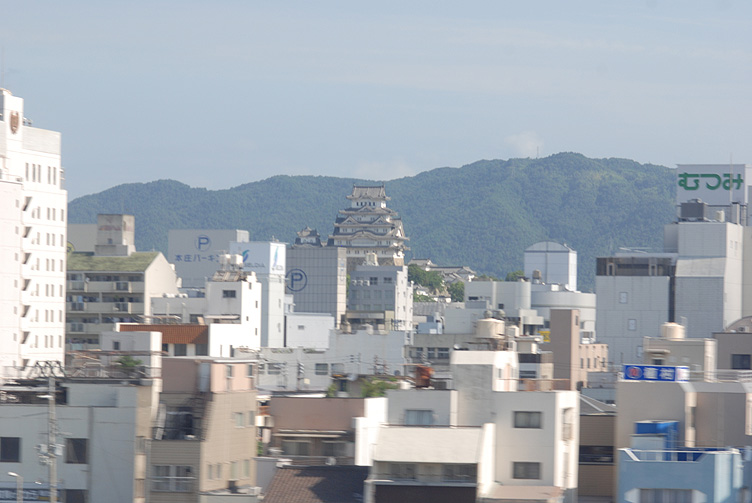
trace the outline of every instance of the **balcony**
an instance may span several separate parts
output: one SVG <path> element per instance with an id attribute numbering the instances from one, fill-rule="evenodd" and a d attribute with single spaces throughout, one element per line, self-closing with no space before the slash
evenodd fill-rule
<path id="1" fill-rule="evenodd" d="M 88 283 L 84 281 L 75 281 L 69 280 L 67 283 L 67 290 L 70 292 L 78 291 L 83 292 L 88 292 L 87 287 Z"/>

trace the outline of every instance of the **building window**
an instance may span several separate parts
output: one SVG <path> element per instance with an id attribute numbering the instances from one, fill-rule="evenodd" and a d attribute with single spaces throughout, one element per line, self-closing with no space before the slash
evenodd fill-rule
<path id="1" fill-rule="evenodd" d="M 732 354 L 731 361 L 731 368 L 739 370 L 748 370 L 752 369 L 752 362 L 750 354 Z"/>
<path id="2" fill-rule="evenodd" d="M 230 479 L 233 480 L 238 480 L 238 463 L 237 461 L 233 461 L 232 463 L 231 461 L 230 472 Z"/>
<path id="3" fill-rule="evenodd" d="M 437 359 L 449 359 L 449 348 L 446 348 L 441 347 L 437 348 Z"/>
<path id="4" fill-rule="evenodd" d="M 443 465 L 443 471 L 442 478 L 444 482 L 467 482 L 474 483 L 477 479 L 477 472 L 476 465 L 468 464 L 449 464 L 447 465 Z"/>
<path id="5" fill-rule="evenodd" d="M 194 478 L 191 466 L 175 465 L 153 465 L 152 490 L 156 491 L 171 492 L 192 492 Z"/>
<path id="6" fill-rule="evenodd" d="M 67 503 L 88 503 L 88 494 L 86 490 L 78 489 L 64 489 L 64 501 Z"/>
<path id="7" fill-rule="evenodd" d="M 255 426 L 255 412 L 253 411 L 249 411 L 248 414 L 248 426 Z"/>
<path id="8" fill-rule="evenodd" d="M 195 346 L 195 355 L 198 356 L 207 356 L 208 354 L 208 344 L 204 344 L 198 343 Z"/>
<path id="9" fill-rule="evenodd" d="M 614 464 L 614 450 L 613 446 L 583 446 L 581 445 L 579 449 L 579 464 Z"/>
<path id="10" fill-rule="evenodd" d="M 0 437 L 0 462 L 20 462 L 20 453 L 21 437 Z"/>
<path id="11" fill-rule="evenodd" d="M 233 376 L 233 365 L 226 365 L 226 378 L 232 378 Z"/>
<path id="12" fill-rule="evenodd" d="M 437 348 L 432 347 L 428 347 L 427 350 L 427 358 L 430 360 L 436 359 L 436 350 Z"/>
<path id="13" fill-rule="evenodd" d="M 639 501 L 642 503 L 663 503 L 667 502 L 674 503 L 692 503 L 692 489 L 640 489 Z"/>
<path id="14" fill-rule="evenodd" d="M 284 454 L 288 455 L 297 456 L 309 456 L 310 450 L 310 443 L 307 441 L 303 441 L 283 440 L 281 446 Z"/>
<path id="15" fill-rule="evenodd" d="M 392 478 L 398 480 L 416 480 L 416 469 L 414 464 L 408 463 L 390 463 L 390 473 Z"/>
<path id="16" fill-rule="evenodd" d="M 326 363 L 316 363 L 315 366 L 315 375 L 328 375 L 329 371 L 329 365 Z"/>
<path id="17" fill-rule="evenodd" d="M 619 295 L 619 303 L 624 304 L 628 303 L 628 293 L 626 292 L 620 292 Z"/>
<path id="18" fill-rule="evenodd" d="M 73 464 L 88 464 L 88 457 L 87 453 L 88 441 L 86 438 L 68 438 L 66 441 L 66 449 L 65 451 L 66 463 Z"/>
<path id="19" fill-rule="evenodd" d="M 247 459 L 243 461 L 243 478 L 248 479 L 246 478 L 250 478 L 250 461 L 251 460 Z"/>
<path id="20" fill-rule="evenodd" d="M 113 350 L 118 351 L 121 349 L 120 346 L 120 342 L 118 341 L 113 341 Z"/>
<path id="21" fill-rule="evenodd" d="M 542 413 L 534 411 L 514 411 L 514 428 L 542 428 Z"/>
<path id="22" fill-rule="evenodd" d="M 247 377 L 251 377 L 250 378 L 254 377 L 254 365 L 252 364 L 248 364 L 247 367 Z"/>
<path id="23" fill-rule="evenodd" d="M 637 320 L 635 319 L 628 319 L 628 330 L 632 331 L 636 331 L 637 329 Z"/>
<path id="24" fill-rule="evenodd" d="M 223 290 L 223 298 L 236 298 L 236 291 L 234 290 Z"/>
<path id="25" fill-rule="evenodd" d="M 405 410 L 405 425 L 418 425 L 429 426 L 434 424 L 434 415 L 433 410 Z"/>
<path id="26" fill-rule="evenodd" d="M 513 462 L 513 479 L 540 479 L 540 467 L 541 469 L 540 463 L 536 462 Z"/>
<path id="27" fill-rule="evenodd" d="M 267 373 L 270 375 L 278 375 L 282 373 L 283 363 L 269 363 L 267 367 Z"/>
<path id="28" fill-rule="evenodd" d="M 174 345 L 174 356 L 186 356 L 187 354 L 187 344 L 183 344 L 177 343 L 175 344 Z"/>
<path id="29" fill-rule="evenodd" d="M 237 427 L 244 427 L 244 422 L 243 413 L 241 412 L 234 412 L 233 415 L 236 428 Z"/>
<path id="30" fill-rule="evenodd" d="M 322 441 L 322 455 L 329 457 L 340 457 L 345 455 L 345 443 L 340 441 Z"/>

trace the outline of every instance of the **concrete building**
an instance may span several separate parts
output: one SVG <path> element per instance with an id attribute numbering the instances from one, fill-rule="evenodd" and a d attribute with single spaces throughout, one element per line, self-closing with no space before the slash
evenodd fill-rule
<path id="1" fill-rule="evenodd" d="M 163 390 L 160 396 L 160 405 L 149 457 L 150 485 L 149 501 L 156 503 L 165 502 L 177 502 L 222 501 L 233 493 L 255 494 L 256 417 L 257 413 L 255 383 L 255 360 L 203 358 L 165 358 L 163 362 Z"/>
<path id="2" fill-rule="evenodd" d="M 545 321 L 531 305 L 531 283 L 527 281 L 473 281 L 465 285 L 465 302 L 464 309 L 448 309 L 445 313 L 445 333 L 472 333 L 472 324 L 477 318 L 486 317 L 486 311 L 503 311 L 503 318 L 509 323 L 519 326 L 523 335 L 531 335 L 537 333 L 544 325 Z"/>
<path id="3" fill-rule="evenodd" d="M 117 323 L 140 321 L 151 316 L 151 298 L 165 294 L 177 295 L 178 291 L 177 278 L 171 266 L 160 252 L 134 252 L 130 256 L 116 257 L 106 257 L 84 254 L 72 254 L 68 261 L 66 344 L 72 349 L 96 348 L 99 342 L 99 335 L 102 331 L 113 330 Z"/>
<path id="4" fill-rule="evenodd" d="M 347 251 L 348 272 L 353 270 L 370 253 L 375 253 L 380 263 L 387 265 L 404 266 L 404 252 L 408 249 L 405 242 L 409 239 L 405 235 L 402 220 L 395 211 L 387 207 L 387 202 L 391 199 L 386 195 L 384 186 L 364 186 L 354 185 L 352 194 L 346 197 L 350 202 L 350 207 L 340 210 L 335 221 L 333 234 L 328 237 L 328 246 L 344 247 Z"/>
<path id="5" fill-rule="evenodd" d="M 10 471 L 23 476 L 23 501 L 50 501 L 53 485 L 59 501 L 74 503 L 101 501 L 145 503 L 148 489 L 148 456 L 152 424 L 152 412 L 156 410 L 156 398 L 161 387 L 158 370 L 152 374 L 150 370 L 131 376 L 118 369 L 118 365 L 107 364 L 100 367 L 68 367 L 69 378 L 57 380 L 50 388 L 47 377 L 2 385 L 0 406 L 0 465 L 3 475 Z M 0 488 L 4 501 L 16 501 L 15 485 L 3 476 Z M 51 426 L 49 399 L 41 396 L 54 396 L 54 422 Z M 50 465 L 45 463 L 56 463 L 56 478 L 51 478 Z M 90 357 L 87 361 L 100 363 L 103 359 Z M 49 437 L 50 427 L 55 434 Z"/>
<path id="6" fill-rule="evenodd" d="M 511 351 L 457 351 L 452 354 L 453 390 L 416 389 L 387 391 L 389 425 L 381 426 L 374 453 L 372 470 L 366 482 L 365 502 L 438 501 L 577 501 L 577 452 L 579 424 L 579 404 L 576 393 L 569 391 L 536 392 L 516 392 L 518 379 L 516 354 Z"/>
<path id="7" fill-rule="evenodd" d="M 206 281 L 211 278 L 220 267 L 220 256 L 229 253 L 231 242 L 245 243 L 249 241 L 249 234 L 248 230 L 188 229 L 173 229 L 168 232 L 168 251 L 167 258 L 170 263 L 174 264 L 176 272 L 182 281 L 182 288 L 203 289 Z"/>
<path id="8" fill-rule="evenodd" d="M 325 398 L 273 396 L 269 401 L 267 417 L 259 417 L 260 421 L 269 427 L 263 431 L 262 438 L 266 451 L 279 453 L 282 457 L 291 459 L 299 464 L 317 465 L 332 464 L 332 457 L 335 465 L 371 465 L 373 434 L 381 424 L 386 423 L 386 398 Z"/>
<path id="9" fill-rule="evenodd" d="M 242 256 L 242 270 L 246 272 L 253 272 L 261 285 L 261 347 L 284 347 L 285 286 L 286 260 L 286 244 L 276 242 L 250 242 L 248 243 L 231 243 L 230 254 Z"/>
<path id="10" fill-rule="evenodd" d="M 61 162 L 61 136 L 58 132 L 32 127 L 31 120 L 24 116 L 24 100 L 5 89 L 0 89 L 0 233 L 3 237 L 0 241 L 0 375 L 15 375 L 38 362 L 63 360 L 65 325 L 65 277 L 67 193 L 64 187 L 64 172 Z"/>
<path id="11" fill-rule="evenodd" d="M 337 327 L 346 311 L 347 305 L 347 253 L 346 248 L 317 246 L 309 244 L 298 244 L 298 240 L 306 239 L 298 236 L 294 245 L 287 250 L 287 264 L 285 292 L 294 296 L 295 311 L 306 313 L 325 313 L 333 316 Z"/>
<path id="12" fill-rule="evenodd" d="M 752 316 L 747 316 L 731 324 L 725 331 L 714 333 L 713 337 L 717 342 L 717 369 L 752 370 Z"/>
<path id="13" fill-rule="evenodd" d="M 258 388 L 267 391 L 287 391 L 291 390 L 314 391 L 325 391 L 332 383 L 333 377 L 342 378 L 337 389 L 339 396 L 350 396 L 350 379 L 354 380 L 360 375 L 377 375 L 406 376 L 413 367 L 404 350 L 412 341 L 410 331 L 379 331 L 368 328 L 351 333 L 335 330 L 331 330 L 327 349 L 308 348 L 304 347 L 262 348 L 258 354 L 262 364 L 259 369 Z"/>
<path id="14" fill-rule="evenodd" d="M 412 282 L 408 281 L 408 266 L 377 265 L 375 254 L 371 254 L 365 263 L 355 267 L 350 276 L 350 284 L 348 300 L 347 320 L 352 326 L 371 325 L 378 329 L 394 330 L 413 330 L 413 287 Z"/>
<path id="15" fill-rule="evenodd" d="M 664 322 L 675 322 L 684 325 L 690 338 L 707 338 L 714 332 L 719 332 L 739 318 L 752 314 L 752 230 L 749 226 L 748 190 L 752 183 L 752 179 L 744 178 L 751 172 L 752 167 L 745 165 L 681 165 L 677 187 L 678 221 L 665 227 L 663 250 L 659 253 L 630 253 L 597 259 L 596 288 L 598 298 L 598 332 L 610 348 L 612 362 L 628 363 L 642 360 L 642 337 L 658 337 L 658 328 Z"/>
<path id="16" fill-rule="evenodd" d="M 686 366 L 693 372 L 714 372 L 717 367 L 717 340 L 709 338 L 699 338 L 689 339 L 685 338 L 685 328 L 681 325 L 670 323 L 666 323 L 661 327 L 662 337 L 658 338 L 645 338 L 643 342 L 643 363 L 650 365 Z"/>
<path id="17" fill-rule="evenodd" d="M 534 243 L 524 251 L 524 276 L 548 284 L 557 284 L 570 291 L 577 291 L 577 252 L 565 245 L 549 241 Z"/>
<path id="18" fill-rule="evenodd" d="M 608 370 L 608 348 L 606 344 L 599 344 L 590 339 L 582 337 L 580 331 L 579 310 L 551 310 L 550 343 L 542 345 L 544 349 L 552 352 L 553 358 L 555 386 L 559 389 L 581 389 L 588 386 L 588 372 L 603 371 Z"/>

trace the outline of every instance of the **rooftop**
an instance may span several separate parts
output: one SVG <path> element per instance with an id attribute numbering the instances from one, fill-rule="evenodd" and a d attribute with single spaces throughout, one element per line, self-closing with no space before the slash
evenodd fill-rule
<path id="1" fill-rule="evenodd" d="M 264 503 L 349 503 L 363 500 L 364 481 L 368 475 L 369 466 L 282 466 L 275 474 L 264 498 Z"/>
<path id="2" fill-rule="evenodd" d="M 68 256 L 67 263 L 67 271 L 95 271 L 118 272 L 141 272 L 145 271 L 161 252 L 134 252 L 130 256 L 124 257 L 98 256 L 88 253 L 73 253 Z"/>

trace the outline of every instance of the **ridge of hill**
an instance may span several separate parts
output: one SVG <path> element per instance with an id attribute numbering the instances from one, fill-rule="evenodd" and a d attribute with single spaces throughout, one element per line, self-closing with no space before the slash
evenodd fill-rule
<path id="1" fill-rule="evenodd" d="M 539 159 L 482 160 L 457 168 L 438 168 L 415 175 L 385 182 L 389 203 L 402 217 L 410 249 L 409 256 L 427 258 L 440 265 L 468 265 L 479 273 L 503 277 L 509 272 L 522 268 L 524 249 L 537 241 L 550 240 L 566 244 L 578 252 L 580 290 L 587 291 L 594 287 L 595 257 L 612 254 L 621 247 L 660 248 L 662 239 L 662 226 L 674 220 L 676 173 L 669 168 L 622 159 L 592 159 L 576 153 L 562 153 Z M 128 213 L 136 217 L 136 249 L 166 251 L 168 229 L 248 229 L 252 240 L 293 241 L 297 231 L 306 226 L 317 228 L 324 240 L 331 232 L 338 210 L 347 206 L 353 183 L 382 183 L 349 178 L 281 175 L 223 190 L 198 189 L 173 180 L 123 184 L 96 194 L 79 197 L 69 203 L 69 223 L 94 223 L 98 213 Z"/>

